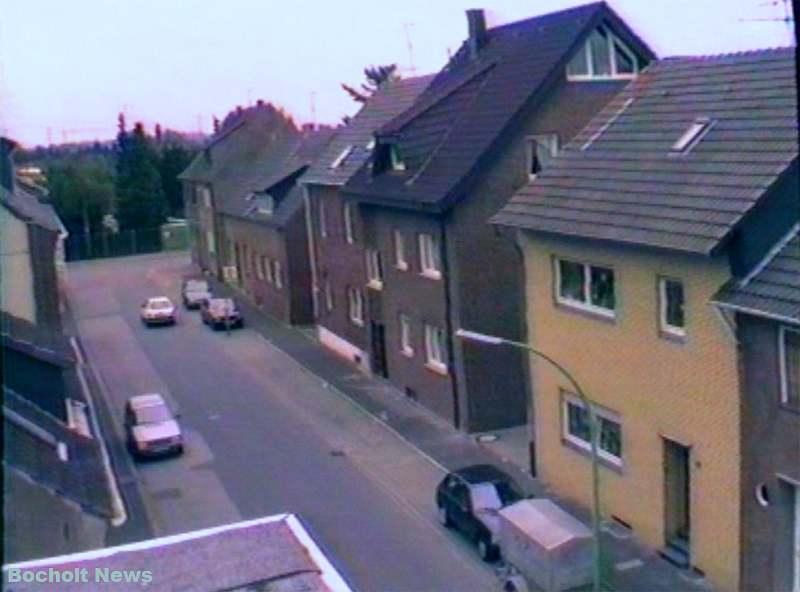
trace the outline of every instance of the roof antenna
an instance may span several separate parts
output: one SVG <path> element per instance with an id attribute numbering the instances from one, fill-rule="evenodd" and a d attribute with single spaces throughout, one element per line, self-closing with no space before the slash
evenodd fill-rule
<path id="1" fill-rule="evenodd" d="M 314 130 L 317 126 L 316 105 L 315 100 L 316 92 L 312 91 L 310 94 L 310 102 L 311 122 Z"/>
<path id="2" fill-rule="evenodd" d="M 404 23 L 403 26 L 406 39 L 407 47 L 409 55 L 409 65 L 408 70 L 413 77 L 416 73 L 416 69 L 414 65 L 413 46 L 410 34 L 410 28 L 414 26 L 414 23 Z"/>

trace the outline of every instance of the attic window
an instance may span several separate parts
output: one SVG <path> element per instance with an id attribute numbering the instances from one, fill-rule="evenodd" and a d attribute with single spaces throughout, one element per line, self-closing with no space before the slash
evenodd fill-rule
<path id="1" fill-rule="evenodd" d="M 624 79 L 633 78 L 639 70 L 638 58 L 625 44 L 606 28 L 601 26 L 592 32 L 585 44 L 577 52 L 567 66 L 567 80 Z"/>
<path id="2" fill-rule="evenodd" d="M 270 195 L 266 194 L 261 194 L 257 196 L 257 210 L 259 214 L 272 214 L 274 210 L 274 199 Z"/>
<path id="3" fill-rule="evenodd" d="M 330 165 L 330 168 L 334 169 L 337 168 L 343 164 L 347 158 L 351 153 L 353 149 L 353 145 L 347 145 L 342 151 Z"/>
<path id="4" fill-rule="evenodd" d="M 402 157 L 399 146 L 395 145 L 391 145 L 389 149 L 391 169 L 397 171 L 406 171 L 406 166 L 405 162 Z"/>
<path id="5" fill-rule="evenodd" d="M 673 153 L 687 153 L 698 144 L 711 127 L 712 120 L 706 118 L 697 118 L 672 146 L 670 150 Z"/>

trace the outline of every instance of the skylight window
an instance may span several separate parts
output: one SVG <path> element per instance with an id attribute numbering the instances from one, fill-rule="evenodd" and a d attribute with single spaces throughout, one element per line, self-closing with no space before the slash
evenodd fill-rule
<path id="1" fill-rule="evenodd" d="M 351 153 L 353 149 L 353 145 L 347 145 L 342 151 L 330 165 L 330 168 L 334 169 L 340 167 Z"/>
<path id="2" fill-rule="evenodd" d="M 689 152 L 693 147 L 697 145 L 710 128 L 712 124 L 712 120 L 705 118 L 697 118 L 671 147 L 671 152 L 684 154 Z"/>

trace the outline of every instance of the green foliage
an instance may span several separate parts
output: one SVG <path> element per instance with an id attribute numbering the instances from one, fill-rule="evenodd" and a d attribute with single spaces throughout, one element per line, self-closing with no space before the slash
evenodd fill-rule
<path id="1" fill-rule="evenodd" d="M 96 156 L 85 156 L 81 158 L 69 157 L 53 161 L 45 168 L 48 183 L 49 195 L 51 202 L 70 233 L 82 233 L 86 231 L 95 231 L 99 229 L 103 215 L 109 212 L 114 203 L 114 178 L 112 165 L 107 159 Z"/>
<path id="2" fill-rule="evenodd" d="M 163 147 L 158 163 L 166 205 L 167 215 L 178 217 L 183 217 L 184 213 L 183 202 L 182 185 L 177 176 L 187 168 L 194 156 L 194 152 L 179 144 L 171 144 Z"/>
<path id="3" fill-rule="evenodd" d="M 357 89 L 343 83 L 341 85 L 344 90 L 356 101 L 364 104 L 369 98 L 381 85 L 390 80 L 398 78 L 397 71 L 397 64 L 389 64 L 391 65 L 373 66 L 369 66 L 364 69 L 364 74 L 367 81 L 360 85 L 360 89 Z"/>
<path id="4" fill-rule="evenodd" d="M 159 226 L 165 219 L 167 210 L 159 167 L 159 157 L 151 139 L 146 135 L 142 124 L 137 123 L 132 132 L 128 132 L 121 127 L 117 138 L 116 155 L 116 171 L 117 217 L 121 229 L 148 228 Z"/>

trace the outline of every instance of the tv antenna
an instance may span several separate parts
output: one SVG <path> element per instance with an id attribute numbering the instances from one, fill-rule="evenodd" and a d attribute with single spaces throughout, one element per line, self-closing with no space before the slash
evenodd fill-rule
<path id="1" fill-rule="evenodd" d="M 409 66 L 407 70 L 413 75 L 417 74 L 416 73 L 416 69 L 414 64 L 413 49 L 413 44 L 411 38 L 410 32 L 410 28 L 414 26 L 414 23 L 406 22 L 408 23 L 403 23 L 404 32 L 406 40 L 407 47 L 409 55 Z"/>

